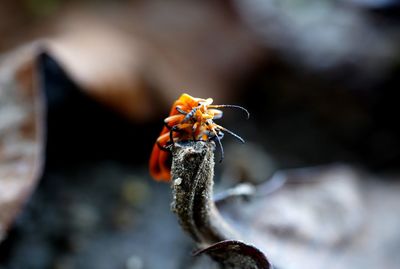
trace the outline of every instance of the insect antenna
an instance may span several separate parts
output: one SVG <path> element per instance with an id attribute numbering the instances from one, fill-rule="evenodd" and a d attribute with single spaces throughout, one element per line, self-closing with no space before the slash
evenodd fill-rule
<path id="1" fill-rule="evenodd" d="M 217 133 L 213 128 L 212 131 L 214 135 L 214 137 L 217 141 L 217 143 L 219 147 L 221 152 L 221 156 L 219 162 L 220 164 L 223 161 L 224 157 L 224 152 L 222 144 L 220 138 Z"/>
<path id="2" fill-rule="evenodd" d="M 212 108 L 236 108 L 241 110 L 245 112 L 246 114 L 247 119 L 251 118 L 250 117 L 250 114 L 247 109 L 244 108 L 238 105 L 210 105 L 207 107 Z"/>
<path id="3" fill-rule="evenodd" d="M 227 129 L 219 125 L 215 125 L 219 128 L 224 131 L 228 133 L 237 139 L 242 143 L 245 143 L 244 139 L 243 139 L 238 135 Z"/>

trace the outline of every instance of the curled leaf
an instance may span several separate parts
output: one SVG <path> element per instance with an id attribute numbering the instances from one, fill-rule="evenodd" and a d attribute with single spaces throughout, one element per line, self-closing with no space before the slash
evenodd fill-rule
<path id="1" fill-rule="evenodd" d="M 210 142 L 197 141 L 195 142 L 184 142 L 176 143 L 173 149 L 173 163 L 171 173 L 173 180 L 172 186 L 173 192 L 173 197 L 172 210 L 176 214 L 183 229 L 196 241 L 199 246 L 207 247 L 195 253 L 197 255 L 204 253 L 208 254 L 224 268 L 229 269 L 242 268 L 267 269 L 272 268 L 264 254 L 259 250 L 252 246 L 236 240 L 231 239 L 241 237 L 223 218 L 220 214 L 214 202 L 212 193 L 214 181 L 214 144 Z"/>
<path id="2" fill-rule="evenodd" d="M 242 268 L 251 269 L 268 269 L 272 268 L 272 267 L 265 255 L 260 250 L 253 246 L 244 243 L 240 241 L 232 240 L 226 240 L 214 244 L 206 248 L 200 250 L 194 253 L 195 256 L 205 253 L 207 254 L 224 266 L 223 269 L 238 269 Z"/>

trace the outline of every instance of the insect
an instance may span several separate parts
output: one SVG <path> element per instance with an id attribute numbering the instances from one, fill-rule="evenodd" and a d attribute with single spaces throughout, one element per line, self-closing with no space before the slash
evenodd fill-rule
<path id="1" fill-rule="evenodd" d="M 187 94 L 183 94 L 173 104 L 169 115 L 164 121 L 164 126 L 153 148 L 149 163 L 150 173 L 155 180 L 162 181 L 170 181 L 170 150 L 174 143 L 178 141 L 186 141 L 190 140 L 197 141 L 216 141 L 221 151 L 221 156 L 220 163 L 224 157 L 224 153 L 221 141 L 224 135 L 224 132 L 228 133 L 243 143 L 245 142 L 241 137 L 229 130 L 215 123 L 214 120 L 222 118 L 223 112 L 218 108 L 236 108 L 244 111 L 249 119 L 249 112 L 243 107 L 236 105 L 213 105 L 213 99 L 209 98 L 205 99 L 193 97 Z"/>

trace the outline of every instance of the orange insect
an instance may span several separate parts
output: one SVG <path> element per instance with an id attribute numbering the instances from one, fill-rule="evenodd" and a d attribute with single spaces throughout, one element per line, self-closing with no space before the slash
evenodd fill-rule
<path id="1" fill-rule="evenodd" d="M 222 118 L 223 112 L 217 108 L 229 107 L 230 108 L 237 108 L 243 110 L 249 119 L 249 112 L 243 107 L 235 105 L 212 105 L 214 99 L 210 98 L 205 99 L 193 97 L 187 94 L 182 94 L 177 101 L 174 102 L 169 115 L 164 121 L 164 126 L 153 148 L 149 163 L 150 173 L 155 180 L 162 181 L 170 181 L 170 149 L 173 144 L 178 141 L 194 140 L 195 141 L 208 141 L 212 140 L 217 142 L 221 151 L 221 162 L 224 156 L 223 148 L 220 140 L 224 137 L 223 131 L 229 133 L 243 143 L 245 142 L 240 136 L 217 124 L 213 120 Z"/>

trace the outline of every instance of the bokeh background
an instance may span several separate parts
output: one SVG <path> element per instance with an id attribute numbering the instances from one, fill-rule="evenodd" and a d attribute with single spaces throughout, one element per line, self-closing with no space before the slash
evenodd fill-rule
<path id="1" fill-rule="evenodd" d="M 182 231 L 170 210 L 171 193 L 169 185 L 155 182 L 149 176 L 147 164 L 153 144 L 173 101 L 185 92 L 197 97 L 212 97 L 217 104 L 237 104 L 247 108 L 251 114 L 249 121 L 238 111 L 225 109 L 221 124 L 243 137 L 247 141 L 243 146 L 227 134 L 223 141 L 226 157 L 223 163 L 216 166 L 216 193 L 240 183 L 250 183 L 256 186 L 259 198 L 228 202 L 221 206 L 224 216 L 250 236 L 248 240 L 260 247 L 278 268 L 399 268 L 400 234 L 400 190 L 399 175 L 400 153 L 399 99 L 400 73 L 400 3 L 395 0 L 233 0 L 225 1 L 141 0 L 95 1 L 29 0 L 3 1 L 0 5 L 0 223 L 0 268 L 58 268 L 120 268 L 133 269 L 156 268 L 211 268 L 210 261 L 190 257 L 195 245 Z"/>

